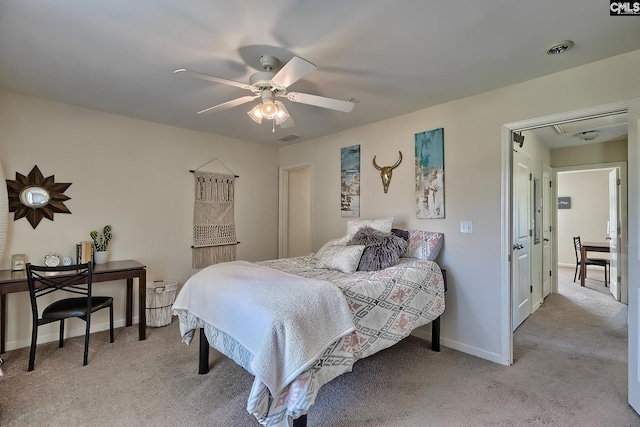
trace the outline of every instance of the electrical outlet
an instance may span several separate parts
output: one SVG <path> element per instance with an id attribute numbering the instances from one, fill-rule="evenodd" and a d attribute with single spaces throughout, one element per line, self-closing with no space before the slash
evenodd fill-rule
<path id="1" fill-rule="evenodd" d="M 473 232 L 473 222 L 471 221 L 461 221 L 460 224 L 460 233 L 462 233 L 469 234 Z"/>

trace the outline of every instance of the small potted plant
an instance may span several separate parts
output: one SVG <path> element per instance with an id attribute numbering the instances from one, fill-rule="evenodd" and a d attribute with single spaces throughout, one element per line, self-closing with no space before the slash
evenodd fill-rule
<path id="1" fill-rule="evenodd" d="M 94 247 L 94 262 L 97 264 L 103 264 L 107 262 L 108 252 L 108 247 L 111 240 L 113 236 L 112 233 L 112 228 L 110 225 L 106 225 L 100 234 L 96 231 L 91 231 L 90 236 L 92 238 Z"/>

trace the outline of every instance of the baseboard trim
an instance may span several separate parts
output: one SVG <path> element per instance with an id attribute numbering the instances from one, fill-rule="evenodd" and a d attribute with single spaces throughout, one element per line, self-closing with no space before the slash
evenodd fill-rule
<path id="1" fill-rule="evenodd" d="M 464 344 L 457 341 L 448 339 L 441 335 L 441 345 L 473 356 L 506 366 L 508 364 L 503 361 L 501 356 L 498 354 L 486 351 L 486 350 Z M 429 328 L 417 328 L 410 334 L 424 340 L 431 341 L 431 333 L 428 332 Z"/>
<path id="2" fill-rule="evenodd" d="M 31 344 L 30 338 L 28 339 L 24 339 L 6 342 L 6 351 L 29 347 Z M 52 333 L 38 335 L 38 344 L 45 344 L 43 343 L 58 341 L 59 336 L 56 327 L 56 332 Z M 73 329 L 65 329 L 65 339 L 80 336 L 84 336 L 85 332 L 84 326 Z M 109 323 L 107 322 L 97 324 L 92 322 L 91 333 L 102 331 L 109 330 Z M 114 328 L 124 327 L 126 322 L 124 318 L 120 320 L 114 320 Z M 134 316 L 133 321 L 134 325 L 138 323 L 138 318 Z"/>

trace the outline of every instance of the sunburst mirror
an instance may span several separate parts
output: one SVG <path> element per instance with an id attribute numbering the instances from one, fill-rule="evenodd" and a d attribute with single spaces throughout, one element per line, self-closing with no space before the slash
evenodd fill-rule
<path id="1" fill-rule="evenodd" d="M 72 183 L 55 183 L 54 175 L 45 178 L 42 174 L 37 165 L 36 165 L 26 177 L 16 171 L 16 180 L 7 180 L 7 187 L 9 206 L 9 212 L 14 212 L 14 221 L 24 217 L 28 220 L 31 225 L 35 229 L 42 219 L 46 218 L 53 221 L 55 213 L 71 213 L 69 209 L 63 203 L 71 198 L 63 194 Z"/>

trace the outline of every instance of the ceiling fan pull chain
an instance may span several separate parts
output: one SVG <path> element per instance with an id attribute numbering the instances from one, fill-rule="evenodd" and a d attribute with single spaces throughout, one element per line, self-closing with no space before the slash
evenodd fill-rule
<path id="1" fill-rule="evenodd" d="M 275 133 L 275 120 L 272 120 L 272 133 Z"/>

